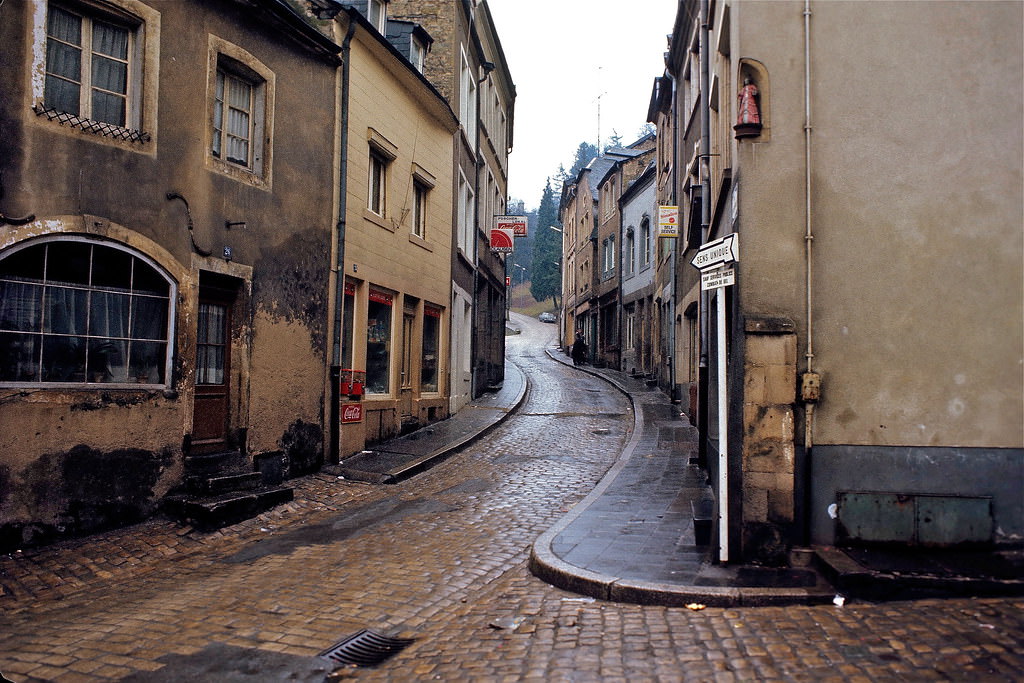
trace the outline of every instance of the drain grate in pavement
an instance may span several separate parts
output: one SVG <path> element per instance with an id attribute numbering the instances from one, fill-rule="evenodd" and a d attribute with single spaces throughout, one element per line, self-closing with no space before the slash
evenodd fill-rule
<path id="1" fill-rule="evenodd" d="M 342 640 L 319 654 L 321 658 L 338 664 L 368 667 L 378 664 L 399 652 L 414 642 L 413 638 L 402 638 L 383 635 L 368 629 L 364 629 Z"/>

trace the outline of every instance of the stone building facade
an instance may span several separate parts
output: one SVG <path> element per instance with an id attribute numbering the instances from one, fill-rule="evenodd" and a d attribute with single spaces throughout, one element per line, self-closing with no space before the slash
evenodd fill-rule
<path id="1" fill-rule="evenodd" d="M 390 16 L 422 25 L 434 40 L 422 74 L 442 93 L 459 119 L 460 128 L 453 138 L 455 201 L 453 205 L 452 280 L 451 408 L 452 412 L 503 382 L 507 296 L 505 256 L 490 251 L 489 236 L 494 216 L 505 214 L 508 197 L 509 153 L 511 149 L 516 91 L 487 2 L 480 0 L 391 0 L 388 5 Z"/>
<path id="2" fill-rule="evenodd" d="M 346 405 L 362 406 L 360 418 L 342 421 L 340 458 L 372 444 L 449 415 L 448 355 L 453 188 L 452 138 L 458 123 L 446 101 L 421 73 L 362 12 L 350 8 L 335 16 L 335 31 L 347 65 L 342 76 L 342 103 L 346 126 L 340 140 L 345 160 L 343 216 L 345 227 L 342 257 L 344 281 L 340 346 L 341 381 L 352 394 Z"/>

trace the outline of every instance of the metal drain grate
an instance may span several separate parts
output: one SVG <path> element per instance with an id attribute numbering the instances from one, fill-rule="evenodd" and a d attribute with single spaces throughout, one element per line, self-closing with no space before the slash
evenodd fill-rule
<path id="1" fill-rule="evenodd" d="M 364 629 L 342 640 L 319 654 L 321 658 L 338 664 L 365 667 L 374 666 L 394 655 L 413 643 L 415 639 L 386 636 L 368 629 Z"/>

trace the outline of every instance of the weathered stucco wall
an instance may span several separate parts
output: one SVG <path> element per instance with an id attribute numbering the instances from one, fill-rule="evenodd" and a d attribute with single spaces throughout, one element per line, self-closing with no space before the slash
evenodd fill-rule
<path id="1" fill-rule="evenodd" d="M 197 315 L 201 281 L 211 273 L 233 278 L 238 291 L 233 310 L 229 447 L 249 446 L 249 452 L 284 450 L 306 459 L 320 455 L 323 426 L 330 234 L 334 226 L 333 154 L 335 62 L 282 35 L 281 29 L 254 21 L 252 12 L 229 3 L 118 0 L 114 3 L 145 21 L 141 130 L 150 135 L 146 142 L 124 142 L 39 117 L 30 109 L 37 94 L 39 45 L 45 45 L 44 14 L 32 3 L 7 3 L 0 26 L 0 90 L 13 95 L 0 101 L 0 124 L 13 152 L 0 158 L 5 213 L 36 215 L 36 223 L 0 227 L 0 253 L 40 235 L 84 237 L 129 247 L 158 265 L 173 281 L 172 375 L 163 388 L 7 386 L 0 389 L 0 545 L 7 547 L 134 521 L 150 513 L 168 491 L 180 484 L 194 419 Z M 265 165 L 255 173 L 229 168 L 210 157 L 210 105 L 219 49 L 226 51 L 266 79 L 266 123 L 262 154 Z"/>

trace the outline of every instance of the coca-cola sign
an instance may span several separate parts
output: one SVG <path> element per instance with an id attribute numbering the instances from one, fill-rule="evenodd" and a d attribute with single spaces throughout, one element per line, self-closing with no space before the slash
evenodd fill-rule
<path id="1" fill-rule="evenodd" d="M 361 422 L 363 418 L 363 405 L 360 403 L 352 403 L 342 405 L 341 410 L 341 423 L 352 423 Z"/>

